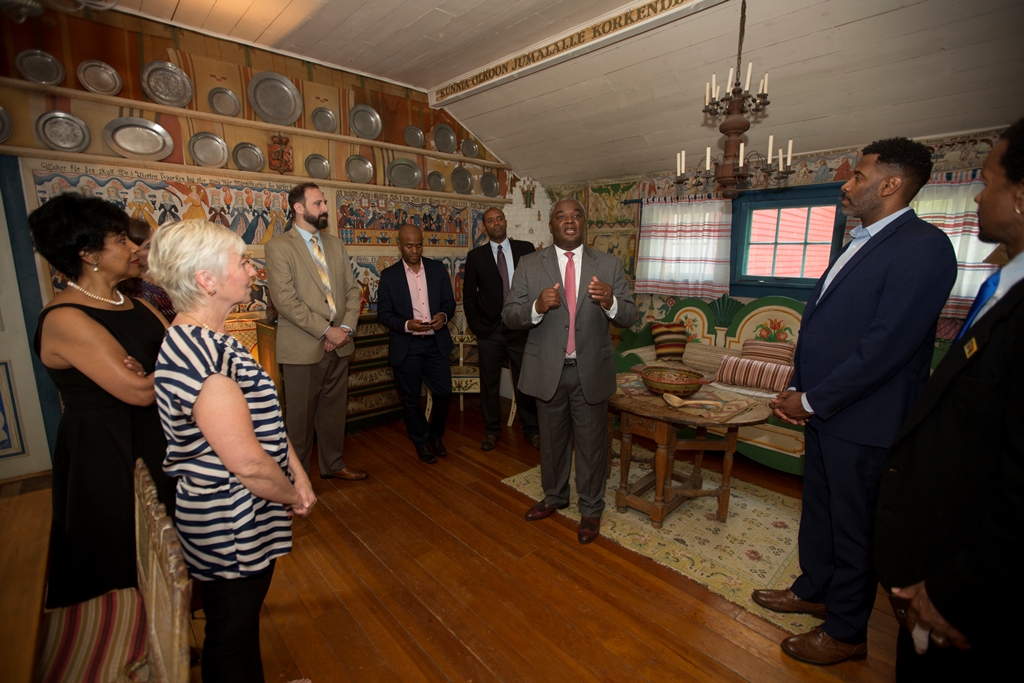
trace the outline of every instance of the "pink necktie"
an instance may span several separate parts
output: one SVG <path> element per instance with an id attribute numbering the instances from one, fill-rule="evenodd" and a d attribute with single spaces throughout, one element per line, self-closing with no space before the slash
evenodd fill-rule
<path id="1" fill-rule="evenodd" d="M 575 269 L 572 252 L 566 252 L 567 262 L 565 269 L 564 286 L 569 314 L 569 329 L 566 350 L 567 356 L 572 354 L 576 351 L 575 340 L 576 302 L 577 293 L 576 290 L 576 284 Z"/>

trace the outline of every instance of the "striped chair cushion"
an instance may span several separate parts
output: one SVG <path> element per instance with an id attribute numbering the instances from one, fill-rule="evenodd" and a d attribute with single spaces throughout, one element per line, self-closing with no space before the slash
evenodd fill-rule
<path id="1" fill-rule="evenodd" d="M 684 325 L 672 323 L 652 323 L 650 327 L 655 343 L 656 356 L 658 360 L 666 360 L 681 361 L 687 342 L 687 333 Z"/>
<path id="2" fill-rule="evenodd" d="M 105 683 L 148 680 L 146 649 L 146 617 L 142 599 L 135 588 L 114 590 L 91 600 L 66 607 L 45 614 L 43 627 L 45 634 L 41 659 L 37 672 L 40 683 Z"/>
<path id="3" fill-rule="evenodd" d="M 725 357 L 722 362 L 716 378 L 717 382 L 778 392 L 786 389 L 794 371 L 792 366 L 740 357 Z"/>
<path id="4" fill-rule="evenodd" d="M 780 342 L 769 342 L 757 340 L 745 340 L 742 345 L 741 357 L 793 366 L 795 344 Z"/>

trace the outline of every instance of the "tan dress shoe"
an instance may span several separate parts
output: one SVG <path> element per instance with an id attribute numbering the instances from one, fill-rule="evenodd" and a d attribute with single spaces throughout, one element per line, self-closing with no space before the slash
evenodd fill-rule
<path id="1" fill-rule="evenodd" d="M 822 603 L 809 602 L 801 599 L 788 589 L 782 590 L 763 589 L 753 591 L 752 598 L 756 603 L 772 611 L 790 613 L 808 613 L 823 619 L 826 615 L 826 605 Z"/>
<path id="2" fill-rule="evenodd" d="M 825 665 L 834 664 L 850 659 L 861 659 L 867 656 L 867 643 L 850 644 L 835 640 L 823 631 L 819 626 L 806 633 L 792 636 L 784 640 L 781 645 L 784 651 L 795 658 L 812 664 Z"/>
<path id="3" fill-rule="evenodd" d="M 321 479 L 339 479 L 349 481 L 358 481 L 366 479 L 368 476 L 368 472 L 352 468 L 346 466 L 342 469 L 329 474 L 321 474 Z"/>

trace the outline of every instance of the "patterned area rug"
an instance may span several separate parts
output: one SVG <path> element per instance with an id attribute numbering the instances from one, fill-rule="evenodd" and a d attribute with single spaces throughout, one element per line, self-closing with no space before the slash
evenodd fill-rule
<path id="1" fill-rule="evenodd" d="M 801 506 L 800 501 L 732 478 L 728 520 L 720 523 L 716 518 L 717 498 L 705 497 L 685 501 L 668 516 L 661 529 L 654 529 L 646 515 L 631 509 L 619 514 L 615 509 L 615 488 L 609 484 L 605 497 L 606 506 L 602 519 L 601 534 L 619 544 L 683 574 L 737 605 L 792 633 L 803 633 L 822 622 L 809 615 L 777 613 L 760 607 L 749 598 L 753 590 L 763 588 L 788 588 L 799 574 L 797 539 Z M 526 472 L 507 478 L 502 483 L 536 500 L 542 499 L 540 468 L 536 467 Z M 650 472 L 653 452 L 634 444 L 629 479 L 633 483 Z M 559 513 L 577 521 L 579 517 L 574 474 L 570 476 L 571 506 Z M 719 485 L 721 475 L 704 469 L 704 488 L 713 489 Z M 676 462 L 676 471 L 686 475 L 692 470 L 692 463 Z M 619 482 L 619 465 L 614 460 L 609 482 Z M 614 450 L 618 454 L 619 442 L 614 441 Z M 653 489 L 646 495 L 653 501 Z"/>

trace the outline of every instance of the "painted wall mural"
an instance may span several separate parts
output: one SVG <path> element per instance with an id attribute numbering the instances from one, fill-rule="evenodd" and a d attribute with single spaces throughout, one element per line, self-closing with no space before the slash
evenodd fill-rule
<path id="1" fill-rule="evenodd" d="M 353 245 L 397 245 L 398 227 L 407 223 L 417 226 L 424 232 L 424 246 L 468 247 L 470 242 L 470 232 L 475 223 L 479 221 L 484 209 L 463 201 L 454 201 L 438 204 L 430 202 L 419 196 L 362 191 L 340 192 L 336 193 L 337 211 L 337 222 L 342 239 Z"/>
<path id="2" fill-rule="evenodd" d="M 21 423 L 19 418 L 10 368 L 9 361 L 0 361 L 0 458 L 12 457 L 26 453 L 22 435 Z"/>

